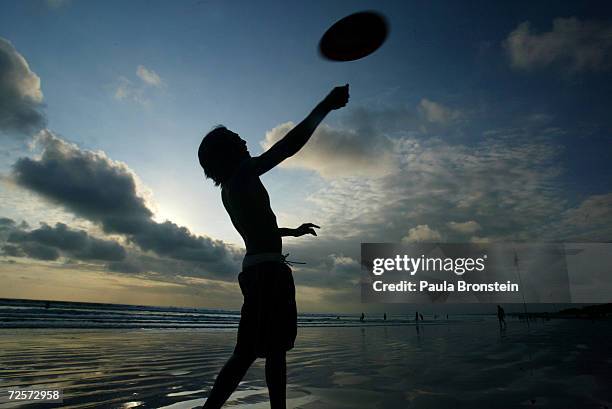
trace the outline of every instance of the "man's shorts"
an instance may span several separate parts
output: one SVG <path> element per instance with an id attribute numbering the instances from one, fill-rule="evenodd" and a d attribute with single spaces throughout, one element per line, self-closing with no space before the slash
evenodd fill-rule
<path id="1" fill-rule="evenodd" d="M 291 269 L 284 262 L 270 261 L 257 264 L 243 270 L 238 277 L 241 290 L 244 298 L 238 332 L 237 342 L 234 353 L 260 357 L 265 357 L 274 352 L 287 351 L 293 348 L 297 332 L 297 312 L 295 298 L 295 288 Z"/>

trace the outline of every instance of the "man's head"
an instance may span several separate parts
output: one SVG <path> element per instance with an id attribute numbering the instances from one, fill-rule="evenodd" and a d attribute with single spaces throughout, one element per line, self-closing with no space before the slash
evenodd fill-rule
<path id="1" fill-rule="evenodd" d="M 198 154 L 199 161 L 207 178 L 212 179 L 217 186 L 225 182 L 231 176 L 242 161 L 250 156 L 246 146 L 246 142 L 237 134 L 229 130 L 223 126 L 218 126 L 208 133 L 203 139 L 199 147 Z"/>

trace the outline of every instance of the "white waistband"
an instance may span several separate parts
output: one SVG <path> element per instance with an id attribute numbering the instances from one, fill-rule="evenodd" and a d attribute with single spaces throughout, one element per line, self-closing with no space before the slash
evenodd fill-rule
<path id="1" fill-rule="evenodd" d="M 279 253 L 259 253 L 257 254 L 245 255 L 242 264 L 242 268 L 243 270 L 249 267 L 265 262 L 273 261 L 284 262 L 284 256 Z"/>

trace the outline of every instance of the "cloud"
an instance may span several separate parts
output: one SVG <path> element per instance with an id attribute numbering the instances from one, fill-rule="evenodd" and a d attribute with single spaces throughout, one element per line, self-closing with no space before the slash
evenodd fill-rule
<path id="1" fill-rule="evenodd" d="M 27 242 L 20 245 L 21 250 L 29 257 L 35 259 L 47 261 L 52 261 L 57 260 L 60 256 L 60 252 L 56 248 L 42 244 L 34 242 Z"/>
<path id="2" fill-rule="evenodd" d="M 146 84 L 155 87 L 161 87 L 163 84 L 162 80 L 158 74 L 154 70 L 149 69 L 142 65 L 139 65 L 136 72 L 137 76 Z"/>
<path id="3" fill-rule="evenodd" d="M 379 135 L 365 134 L 349 130 L 342 130 L 334 128 L 326 124 L 322 124 L 318 127 L 305 147 L 294 156 L 283 162 L 281 166 L 287 168 L 299 168 L 317 171 L 322 177 L 327 179 L 350 176 L 378 177 L 388 173 L 392 166 L 390 154 L 390 143 L 383 137 Z M 287 122 L 277 126 L 266 133 L 265 138 L 260 144 L 266 150 L 283 137 L 295 126 L 293 122 Z"/>
<path id="4" fill-rule="evenodd" d="M 578 226 L 590 225 L 594 223 L 607 223 L 612 220 L 612 193 L 589 196 L 577 208 L 571 209 L 566 213 L 566 221 L 570 224 Z"/>
<path id="5" fill-rule="evenodd" d="M 612 242 L 612 192 L 607 194 L 593 195 L 586 198 L 577 206 L 569 209 L 564 212 L 555 232 L 556 235 L 569 238 L 574 241 L 591 241 Z"/>
<path id="6" fill-rule="evenodd" d="M 306 261 L 306 265 L 294 267 L 294 270 L 300 268 L 296 273 L 296 281 L 299 285 L 314 288 L 333 289 L 335 290 L 357 285 L 359 282 L 361 271 L 360 263 L 354 258 L 341 254 L 329 254 L 323 253 L 330 248 L 325 249 L 318 249 L 307 256 Z M 301 260 L 303 258 L 297 257 Z"/>
<path id="7" fill-rule="evenodd" d="M 126 251 L 120 244 L 113 240 L 104 240 L 93 237 L 83 230 L 74 230 L 62 223 L 57 223 L 54 228 L 46 224 L 42 224 L 40 228 L 29 231 L 17 229 L 10 234 L 7 241 L 12 244 L 21 246 L 25 253 L 30 254 L 28 251 L 28 246 L 33 246 L 48 249 L 49 255 L 52 250 L 57 257 L 45 259 L 56 260 L 59 256 L 61 251 L 65 256 L 80 260 L 90 260 L 119 261 L 124 259 L 126 255 Z"/>
<path id="8" fill-rule="evenodd" d="M 426 234 L 423 226 L 436 232 L 446 240 L 465 240 L 465 234 L 452 228 L 457 226 L 448 223 L 477 218 L 480 234 L 493 240 L 511 240 L 542 237 L 551 221 L 560 216 L 566 204 L 558 177 L 561 171 L 557 158 L 562 149 L 552 139 L 530 134 L 520 137 L 512 133 L 510 138 L 500 129 L 495 138 L 487 138 L 471 144 L 452 143 L 438 138 L 423 139 L 414 137 L 395 138 L 392 152 L 395 171 L 376 180 L 351 179 L 330 181 L 327 185 L 309 196 L 308 201 L 314 205 L 318 222 L 326 228 L 327 235 L 366 242 L 393 242 L 418 238 L 420 233 Z M 460 227 L 476 227 L 472 224 Z M 415 229 L 411 235 L 409 229 Z"/>
<path id="9" fill-rule="evenodd" d="M 119 77 L 117 87 L 114 96 L 116 100 L 123 101 L 133 101 L 145 107 L 151 106 L 151 100 L 147 97 L 151 94 L 146 90 L 149 88 L 162 88 L 165 84 L 159 75 L 154 71 L 148 68 L 143 65 L 139 65 L 136 69 L 136 76 L 141 80 L 142 84 L 135 84 L 126 77 Z"/>
<path id="10" fill-rule="evenodd" d="M 194 263 L 198 268 L 206 267 L 206 271 L 212 275 L 227 278 L 227 274 L 237 272 L 237 253 L 223 242 L 206 237 L 194 235 L 187 229 L 169 221 L 158 223 L 153 220 L 153 213 L 149 208 L 138 187 L 140 184 L 135 174 L 126 164 L 110 159 L 102 152 L 95 152 L 84 150 L 57 137 L 46 130 L 37 135 L 37 144 L 43 148 L 40 158 L 20 158 L 13 166 L 12 177 L 18 185 L 35 192 L 78 216 L 82 217 L 99 225 L 105 233 L 125 235 L 131 243 L 138 245 L 144 251 L 150 251 L 160 256 L 171 258 L 175 260 Z"/>
<path id="11" fill-rule="evenodd" d="M 130 274 L 131 273 L 139 273 L 148 270 L 145 266 L 137 260 L 123 260 L 125 261 L 112 262 L 107 265 L 107 268 L 111 271 Z M 155 267 L 153 271 L 157 270 Z"/>
<path id="12" fill-rule="evenodd" d="M 594 21 L 582 21 L 574 17 L 554 19 L 552 30 L 540 34 L 533 32 L 529 22 L 524 22 L 508 35 L 503 45 L 509 55 L 511 64 L 514 68 L 527 70 L 557 64 L 563 65 L 573 72 L 585 70 L 603 70 L 612 67 L 612 27 L 610 23 Z"/>
<path id="13" fill-rule="evenodd" d="M 361 269 L 360 263 L 356 260 L 342 254 L 330 254 L 325 261 L 325 268 L 321 270 L 331 275 L 339 285 L 343 286 L 350 283 L 351 284 L 356 285 L 359 281 Z"/>
<path id="14" fill-rule="evenodd" d="M 43 96 L 40 86 L 40 79 L 30 68 L 26 60 L 13 46 L 9 41 L 0 37 L 0 132 L 25 134 L 29 134 L 38 130 L 45 125 L 45 117 L 40 111 L 42 106 Z"/>
<path id="15" fill-rule="evenodd" d="M 562 235 L 551 237 L 551 222 L 562 217 L 567 205 L 558 158 L 562 151 L 555 137 L 540 135 L 538 128 L 531 128 L 522 134 L 511 128 L 496 130 L 488 136 L 469 143 L 461 143 L 454 140 L 409 135 L 393 138 L 389 151 L 395 168 L 392 172 L 378 178 L 349 177 L 325 180 L 322 187 L 308 196 L 307 201 L 312 205 L 304 220 L 314 220 L 322 227 L 316 240 L 290 242 L 283 246 L 297 260 L 306 262 L 295 274 L 296 284 L 321 289 L 324 299 L 334 298 L 334 302 L 341 303 L 335 296 L 349 298 L 360 295 L 357 288 L 339 295 L 334 293 L 359 275 L 359 265 L 347 263 L 344 270 L 329 253 L 359 261 L 359 242 L 421 242 L 425 241 L 470 242 L 497 242 L 519 240 L 563 239 Z M 376 114 L 371 112 L 372 123 L 377 124 Z"/>
<path id="16" fill-rule="evenodd" d="M 129 79 L 123 76 L 119 77 L 117 86 L 114 94 L 114 98 L 121 101 L 130 101 L 135 102 L 145 107 L 150 106 L 151 102 L 149 98 L 152 95 L 148 89 L 153 88 L 162 88 L 165 84 L 159 75 L 154 71 L 142 65 L 139 65 L 136 70 L 136 75 L 141 81 L 141 83 L 136 84 Z"/>
<path id="17" fill-rule="evenodd" d="M 130 80 L 124 77 L 119 77 L 118 84 L 114 94 L 115 99 L 123 101 L 132 101 L 137 103 L 145 107 L 150 105 L 150 100 L 145 97 L 143 88 L 135 86 Z"/>
<path id="18" fill-rule="evenodd" d="M 9 230 L 10 230 L 14 229 L 16 225 L 15 221 L 9 218 L 4 217 L 0 217 L 0 231 Z"/>
<path id="19" fill-rule="evenodd" d="M 2 255 L 14 257 L 23 257 L 26 255 L 25 254 L 22 249 L 18 246 L 7 244 L 2 246 Z"/>
<path id="20" fill-rule="evenodd" d="M 343 129 L 352 129 L 371 143 L 374 141 L 384 143 L 388 137 L 400 137 L 414 131 L 419 131 L 424 122 L 423 117 L 416 106 L 405 104 L 403 105 L 395 105 L 378 108 L 373 108 L 369 106 L 351 106 L 339 118 Z"/>
<path id="21" fill-rule="evenodd" d="M 38 193 L 51 200 L 66 207 L 72 212 L 92 221 L 101 222 L 107 232 L 129 233 L 140 231 L 153 215 L 146 205 L 144 200 L 137 192 L 137 179 L 133 171 L 124 163 L 113 161 L 102 152 L 93 152 L 79 149 L 76 145 L 65 142 L 46 129 L 36 136 L 36 143 L 43 148 L 42 156 L 38 159 L 24 157 L 17 160 L 13 166 L 13 175 L 16 182 L 20 185 Z"/>
<path id="22" fill-rule="evenodd" d="M 480 230 L 481 226 L 475 221 L 471 220 L 466 222 L 456 222 L 452 221 L 447 224 L 450 229 L 460 233 L 467 234 L 472 234 L 479 230 Z"/>
<path id="23" fill-rule="evenodd" d="M 460 132 L 462 119 L 467 117 L 462 110 L 450 108 L 439 103 L 424 98 L 416 105 L 395 106 L 375 110 L 362 106 L 352 107 L 339 118 L 340 125 L 334 127 L 324 123 L 317 128 L 307 144 L 295 155 L 282 163 L 280 167 L 314 171 L 327 180 L 346 178 L 379 178 L 393 173 L 397 167 L 396 156 L 393 151 L 395 140 L 407 137 L 439 135 L 451 132 Z M 284 122 L 266 132 L 264 140 L 259 143 L 265 151 L 282 138 L 296 125 L 292 122 Z"/>
<path id="24" fill-rule="evenodd" d="M 437 242 L 441 240 L 441 236 L 439 232 L 431 228 L 427 225 L 419 225 L 415 227 L 408 230 L 408 234 L 400 240 L 404 243 L 409 243 L 432 242 Z"/>
<path id="25" fill-rule="evenodd" d="M 442 125 L 446 125 L 461 117 L 461 112 L 447 107 L 439 103 L 423 98 L 418 105 L 418 110 L 428 122 Z"/>

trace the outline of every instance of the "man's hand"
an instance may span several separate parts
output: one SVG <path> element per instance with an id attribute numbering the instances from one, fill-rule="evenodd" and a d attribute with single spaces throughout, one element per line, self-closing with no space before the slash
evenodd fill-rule
<path id="1" fill-rule="evenodd" d="M 313 228 L 320 228 L 320 227 L 314 224 L 310 223 L 304 223 L 296 229 L 295 230 L 295 237 L 299 237 L 307 234 L 311 234 L 315 236 L 317 236 L 316 232 Z"/>
<path id="2" fill-rule="evenodd" d="M 331 111 L 344 107 L 347 103 L 349 98 L 349 84 L 345 84 L 347 85 L 335 87 L 324 99 L 321 104 Z"/>

